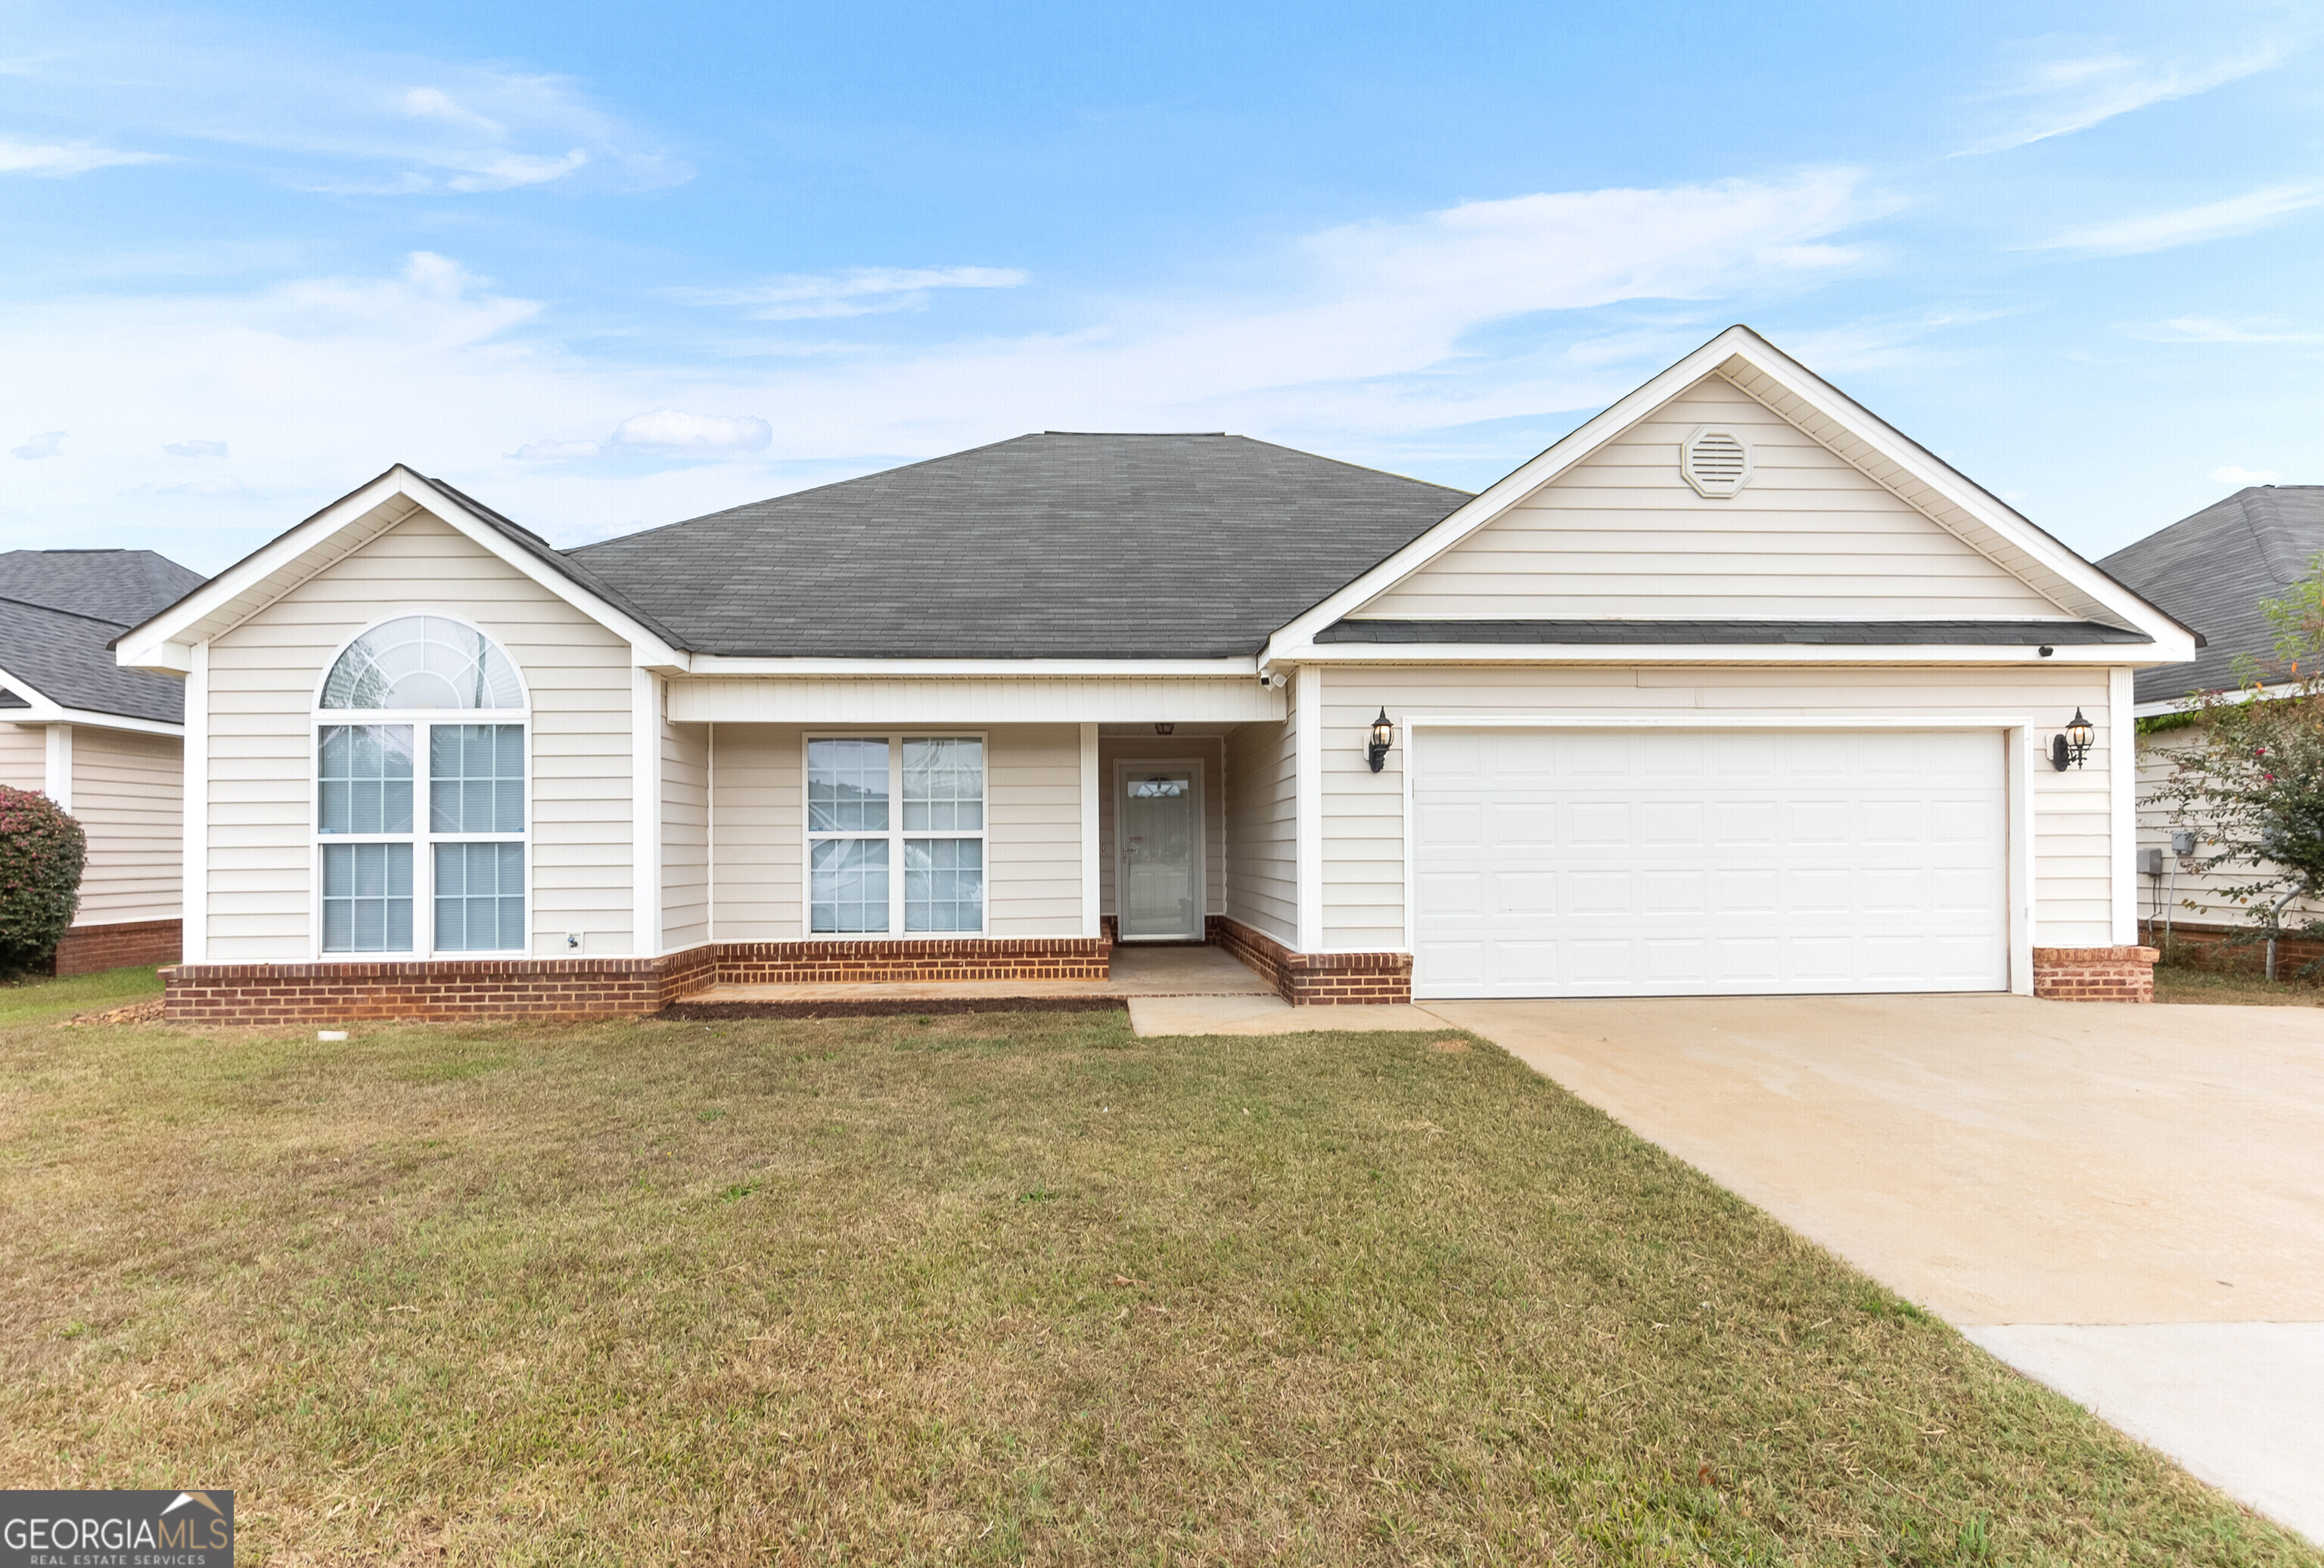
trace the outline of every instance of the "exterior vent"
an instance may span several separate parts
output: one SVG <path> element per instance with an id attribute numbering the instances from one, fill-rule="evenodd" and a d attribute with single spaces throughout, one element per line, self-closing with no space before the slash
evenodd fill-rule
<path id="1" fill-rule="evenodd" d="M 1753 470 L 1751 449 L 1739 432 L 1726 427 L 1707 425 L 1696 428 L 1681 445 L 1681 473 L 1692 488 L 1707 498 L 1728 498 L 1737 494 L 1750 480 Z"/>

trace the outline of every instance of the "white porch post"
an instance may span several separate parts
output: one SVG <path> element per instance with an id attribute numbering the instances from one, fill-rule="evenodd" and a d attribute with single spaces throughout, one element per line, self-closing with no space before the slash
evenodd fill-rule
<path id="1" fill-rule="evenodd" d="M 1297 948 L 1303 952 L 1320 952 L 1323 944 L 1323 826 L 1322 726 L 1324 669 L 1310 663 L 1296 669 L 1293 687 L 1296 861 L 1297 882 Z"/>
<path id="2" fill-rule="evenodd" d="M 197 964 L 207 961 L 208 809 L 208 672 L 209 644 L 207 640 L 192 643 L 183 689 L 183 725 L 181 763 L 182 827 L 181 917 L 181 962 Z M 304 767 L 311 773 L 315 765 L 311 728 Z"/>
<path id="3" fill-rule="evenodd" d="M 2119 946 L 2137 942 L 2136 798 L 2136 735 L 2133 670 L 2123 666 L 2109 669 L 2108 696 L 2108 745 L 2112 942 Z"/>
<path id="4" fill-rule="evenodd" d="M 45 793 L 60 809 L 69 814 L 73 811 L 72 761 L 72 726 L 67 724 L 52 723 L 46 726 L 45 772 Z"/>
<path id="5" fill-rule="evenodd" d="M 1082 901 L 1082 934 L 1085 938 L 1102 936 L 1100 830 L 1099 724 L 1086 721 L 1079 725 L 1080 758 L 1080 808 Z"/>
<path id="6" fill-rule="evenodd" d="M 633 769 L 632 787 L 634 899 L 632 952 L 639 957 L 658 956 L 661 950 L 660 711 L 659 678 L 645 669 L 632 667 Z"/>

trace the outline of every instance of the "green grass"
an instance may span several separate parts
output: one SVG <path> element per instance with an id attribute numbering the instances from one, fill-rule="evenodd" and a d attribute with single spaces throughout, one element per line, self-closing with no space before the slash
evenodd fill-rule
<path id="1" fill-rule="evenodd" d="M 162 987 L 154 966 L 117 969 L 60 980 L 31 975 L 0 984 L 0 1027 L 59 1020 L 81 1013 L 95 1012 L 161 997 Z"/>
<path id="2" fill-rule="evenodd" d="M 2271 982 L 2264 978 L 2264 950 L 2257 945 L 2201 945 L 2185 943 L 2154 967 L 2155 998 L 2157 1002 L 2221 1005 L 2324 1006 L 2324 986 L 2312 978 L 2299 978 L 2293 973 L 2301 965 L 2286 961 L 2279 970 L 2283 978 Z"/>
<path id="3" fill-rule="evenodd" d="M 527 1563 L 2308 1563 L 2317 1556 L 1480 1042 L 1445 1034 L 1136 1040 L 1117 1014 L 355 1031 L 355 1039 L 137 1028 L 0 1030 L 0 1485 L 235 1487 L 245 1562 Z"/>

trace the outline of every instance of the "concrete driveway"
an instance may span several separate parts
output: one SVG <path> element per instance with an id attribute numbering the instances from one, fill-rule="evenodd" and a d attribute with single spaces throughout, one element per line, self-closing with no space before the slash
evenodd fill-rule
<path id="1" fill-rule="evenodd" d="M 2252 1506 L 2324 1543 L 2324 1010 L 2074 1004 L 2000 996 L 1424 1003 L 1428 1011 L 1493 1040 L 1582 1098 L 1953 1324 L 2003 1360 L 2064 1392 Z"/>

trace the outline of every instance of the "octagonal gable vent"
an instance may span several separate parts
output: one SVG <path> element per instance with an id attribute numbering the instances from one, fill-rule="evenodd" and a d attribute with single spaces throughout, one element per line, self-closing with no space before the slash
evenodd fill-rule
<path id="1" fill-rule="evenodd" d="M 1706 425 L 1694 429 L 1681 445 L 1682 476 L 1702 496 L 1724 499 L 1737 494 L 1749 481 L 1753 469 L 1751 449 L 1739 432 L 1726 427 Z"/>

